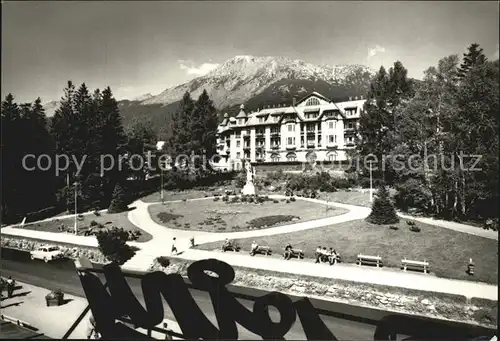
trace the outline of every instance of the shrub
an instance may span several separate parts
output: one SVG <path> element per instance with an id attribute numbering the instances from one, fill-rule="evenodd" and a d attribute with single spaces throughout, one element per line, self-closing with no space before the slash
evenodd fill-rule
<path id="1" fill-rule="evenodd" d="M 122 228 L 113 227 L 112 229 L 102 230 L 97 232 L 96 235 L 97 240 L 99 249 L 104 256 L 110 261 L 119 265 L 123 264 L 132 257 L 135 253 L 134 249 L 129 246 L 126 242 L 127 242 L 129 237 L 129 233 Z"/>
<path id="2" fill-rule="evenodd" d="M 127 210 L 126 193 L 122 186 L 118 183 L 115 186 L 112 196 L 112 199 L 109 207 L 108 210 L 109 213 L 115 213 L 122 212 Z"/>
<path id="3" fill-rule="evenodd" d="M 239 202 L 239 198 L 236 196 L 234 196 L 231 200 L 232 203 L 236 203 Z"/>
<path id="4" fill-rule="evenodd" d="M 168 257 L 164 256 L 160 256 L 156 258 L 157 263 L 161 266 L 165 268 L 169 266 L 170 265 L 170 261 Z"/>
<path id="5" fill-rule="evenodd" d="M 400 228 L 398 226 L 392 225 L 389 227 L 391 230 L 397 230 Z"/>
<path id="6" fill-rule="evenodd" d="M 279 201 L 275 199 L 271 201 L 275 204 L 279 203 Z"/>
<path id="7" fill-rule="evenodd" d="M 93 219 L 90 223 L 90 225 L 91 227 L 96 226 L 99 224 L 95 221 Z"/>
<path id="8" fill-rule="evenodd" d="M 406 222 L 409 227 L 410 231 L 415 232 L 421 232 L 421 228 L 417 226 L 415 222 L 413 221 L 408 221 Z"/>
<path id="9" fill-rule="evenodd" d="M 229 198 L 230 197 L 226 195 L 227 196 L 225 196 L 221 199 L 225 202 L 228 202 Z"/>
<path id="10" fill-rule="evenodd" d="M 217 196 L 215 197 L 214 197 L 213 201 L 215 201 L 215 202 L 220 200 L 221 199 Z"/>
<path id="11" fill-rule="evenodd" d="M 234 185 L 238 188 L 243 188 L 246 183 L 246 175 L 244 172 L 240 172 L 236 177 L 234 181 Z"/>
<path id="12" fill-rule="evenodd" d="M 289 200 L 292 202 L 295 202 L 296 200 L 296 198 L 292 196 L 292 198 L 291 196 Z"/>
<path id="13" fill-rule="evenodd" d="M 248 199 L 246 195 L 242 195 L 244 196 L 241 196 L 241 201 L 242 203 L 246 203 Z"/>
<path id="14" fill-rule="evenodd" d="M 286 200 L 286 203 L 289 204 L 290 202 L 290 200 Z"/>
<path id="15" fill-rule="evenodd" d="M 399 222 L 399 217 L 397 216 L 395 208 L 390 200 L 388 191 L 386 187 L 382 186 L 379 190 L 373 204 L 371 213 L 366 219 L 368 222 L 379 225 L 386 224 L 394 224 Z"/>

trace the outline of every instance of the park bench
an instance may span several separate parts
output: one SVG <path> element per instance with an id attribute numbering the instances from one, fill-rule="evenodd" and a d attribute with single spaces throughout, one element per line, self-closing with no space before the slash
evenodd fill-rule
<path id="1" fill-rule="evenodd" d="M 358 254 L 357 257 L 357 264 L 360 265 L 376 265 L 376 267 L 380 267 L 382 264 L 382 258 L 379 256 L 372 256 L 368 255 Z"/>
<path id="2" fill-rule="evenodd" d="M 241 248 L 237 245 L 230 244 L 228 245 L 222 245 L 221 249 L 222 249 L 223 253 L 224 252 L 228 251 L 239 252 Z"/>
<path id="3" fill-rule="evenodd" d="M 290 252 L 290 258 L 295 258 L 302 259 L 304 258 L 304 254 L 303 250 L 299 249 L 292 249 L 288 252 Z M 283 257 L 286 258 L 287 252 L 287 250 L 284 250 L 284 252 Z"/>
<path id="4" fill-rule="evenodd" d="M 256 250 L 252 250 L 250 251 L 250 255 L 254 256 L 256 254 L 272 255 L 272 251 L 270 247 L 268 246 L 258 246 Z"/>
<path id="5" fill-rule="evenodd" d="M 408 269 L 413 270 L 420 271 L 426 273 L 430 272 L 429 271 L 429 262 L 425 261 L 426 260 L 422 261 L 408 260 L 406 258 L 401 260 L 402 267 L 404 271 L 407 271 Z"/>

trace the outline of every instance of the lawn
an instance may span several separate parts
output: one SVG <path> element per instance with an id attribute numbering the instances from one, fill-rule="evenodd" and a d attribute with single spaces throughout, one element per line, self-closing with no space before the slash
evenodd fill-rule
<path id="1" fill-rule="evenodd" d="M 304 250 L 306 258 L 312 258 L 314 251 L 318 246 L 333 247 L 342 255 L 344 262 L 355 263 L 357 254 L 378 255 L 382 257 L 385 266 L 399 268 L 404 257 L 408 259 L 421 261 L 426 260 L 430 262 L 431 272 L 440 277 L 478 281 L 498 284 L 498 260 L 497 241 L 425 224 L 417 223 L 422 232 L 410 232 L 405 220 L 396 225 L 399 230 L 393 230 L 386 226 L 381 226 L 370 224 L 363 220 L 357 220 L 320 228 L 316 228 L 303 231 L 257 238 L 234 240 L 245 250 L 250 250 L 250 246 L 253 240 L 262 245 L 268 245 L 274 250 L 282 250 L 287 243 Z M 469 276 L 465 272 L 470 257 L 475 263 L 475 276 Z M 208 250 L 220 249 L 220 242 L 202 244 L 198 248 Z"/>
<path id="2" fill-rule="evenodd" d="M 206 197 L 213 196 L 215 192 L 220 192 L 220 187 L 213 187 L 213 189 L 205 190 L 198 190 L 194 189 L 179 191 L 170 191 L 164 190 L 164 201 L 173 201 L 187 199 L 201 198 Z M 141 198 L 142 201 L 149 203 L 161 202 L 160 192 L 159 191 L 146 196 Z"/>
<path id="3" fill-rule="evenodd" d="M 353 205 L 359 206 L 370 207 L 372 205 L 369 200 L 370 194 L 367 188 L 364 193 L 360 191 L 352 191 L 340 190 L 336 192 L 323 192 L 319 193 L 319 199 L 327 201 Z"/>
<path id="4" fill-rule="evenodd" d="M 329 207 L 328 212 L 325 205 L 299 200 L 289 202 L 283 201 L 266 201 L 260 204 L 252 203 L 227 203 L 219 199 L 209 199 L 205 200 L 168 203 L 164 205 L 158 204 L 149 207 L 149 212 L 153 220 L 159 224 L 172 228 L 188 230 L 215 232 L 233 232 L 250 229 L 252 224 L 255 228 L 262 228 L 273 227 L 300 221 L 311 220 L 348 213 L 343 209 Z"/>
<path id="5" fill-rule="evenodd" d="M 83 235 L 84 231 L 90 227 L 92 221 L 104 225 L 104 228 L 108 228 L 114 226 L 123 228 L 129 231 L 140 231 L 141 234 L 136 242 L 145 242 L 152 239 L 151 235 L 132 224 L 128 219 L 128 210 L 127 212 L 115 213 L 111 214 L 107 213 L 101 213 L 99 217 L 93 214 L 81 216 L 78 220 L 77 224 L 79 235 Z M 59 229 L 63 223 L 66 229 L 70 228 L 73 232 L 74 218 L 66 218 L 64 219 L 59 219 L 37 223 L 29 224 L 24 225 L 24 229 L 36 230 L 41 231 L 63 233 L 68 233 L 59 231 Z"/>

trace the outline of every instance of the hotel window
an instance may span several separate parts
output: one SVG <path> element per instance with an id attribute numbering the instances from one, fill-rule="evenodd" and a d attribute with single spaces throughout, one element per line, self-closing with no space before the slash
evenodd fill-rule
<path id="1" fill-rule="evenodd" d="M 279 133 L 280 131 L 280 129 L 275 127 L 274 127 L 272 128 L 271 129 L 271 133 Z"/>
<path id="2" fill-rule="evenodd" d="M 330 153 L 332 154 L 328 154 L 328 161 L 336 161 L 337 154 L 335 153 Z"/>
<path id="3" fill-rule="evenodd" d="M 279 116 L 274 116 L 273 119 L 274 122 L 278 122 L 280 118 Z"/>
<path id="4" fill-rule="evenodd" d="M 265 121 L 265 117 L 259 117 L 259 123 L 264 123 Z"/>
<path id="5" fill-rule="evenodd" d="M 319 99 L 315 98 L 313 98 L 309 99 L 306 103 L 306 106 L 315 106 L 320 105 L 320 103 Z"/>
<path id="6" fill-rule="evenodd" d="M 329 129 L 334 129 L 334 124 L 335 122 L 334 121 L 330 121 L 329 123 L 328 121 Z"/>
<path id="7" fill-rule="evenodd" d="M 238 130 L 235 134 L 236 138 L 240 138 L 241 136 L 241 132 L 239 131 Z"/>
<path id="8" fill-rule="evenodd" d="M 241 156 L 240 152 L 237 152 L 236 154 L 236 158 L 239 159 Z"/>
<path id="9" fill-rule="evenodd" d="M 290 132 L 294 132 L 295 130 L 295 125 L 293 124 L 289 124 L 288 127 L 288 131 Z"/>
<path id="10" fill-rule="evenodd" d="M 349 144 L 354 142 L 354 140 L 352 136 L 351 136 L 347 138 L 346 139 L 346 144 Z"/>
<path id="11" fill-rule="evenodd" d="M 245 119 L 239 119 L 239 123 L 237 124 L 242 125 L 245 123 L 244 120 Z"/>
<path id="12" fill-rule="evenodd" d="M 239 148 L 240 146 L 240 142 L 238 139 L 236 142 L 236 147 Z"/>
<path id="13" fill-rule="evenodd" d="M 288 137 L 287 142 L 288 145 L 295 145 L 295 137 Z"/>
<path id="14" fill-rule="evenodd" d="M 336 135 L 329 135 L 328 138 L 328 142 L 331 143 L 336 143 Z"/>

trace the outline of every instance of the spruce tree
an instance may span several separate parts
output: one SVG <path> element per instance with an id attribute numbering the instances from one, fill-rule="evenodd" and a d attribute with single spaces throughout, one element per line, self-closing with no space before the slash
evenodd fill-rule
<path id="1" fill-rule="evenodd" d="M 2 136 L 1 157 L 2 184 L 10 184 L 7 186 L 2 186 L 2 221 L 7 222 L 12 222 L 22 218 L 23 210 L 23 196 L 19 188 L 22 181 L 20 170 L 21 170 L 22 151 L 18 147 L 19 137 L 23 135 L 21 121 L 21 111 L 18 105 L 14 101 L 14 96 L 9 93 L 1 105 Z"/>
<path id="2" fill-rule="evenodd" d="M 190 156 L 194 144 L 192 140 L 191 127 L 191 122 L 195 105 L 188 91 L 186 92 L 183 97 L 176 112 L 172 117 L 172 134 L 168 142 L 168 150 L 173 159 L 180 155 L 185 155 Z M 186 164 L 181 166 L 187 166 Z"/>
<path id="3" fill-rule="evenodd" d="M 216 154 L 216 138 L 218 123 L 218 116 L 217 111 L 214 106 L 212 101 L 209 97 L 205 89 L 199 97 L 196 103 L 196 107 L 195 111 L 202 112 L 197 116 L 201 116 L 202 123 L 201 142 L 201 152 L 204 152 L 208 160 L 214 155 Z"/>
<path id="4" fill-rule="evenodd" d="M 463 79 L 470 69 L 474 66 L 484 64 L 487 60 L 483 52 L 483 49 L 479 47 L 479 44 L 473 42 L 468 48 L 468 52 L 463 54 L 463 61 L 459 68 L 458 73 L 458 78 Z"/>
<path id="5" fill-rule="evenodd" d="M 378 191 L 377 195 L 372 206 L 372 210 L 370 214 L 366 219 L 368 222 L 379 225 L 386 224 L 394 224 L 399 222 L 399 218 L 389 196 L 389 193 L 385 185 L 382 185 Z"/>
<path id="6" fill-rule="evenodd" d="M 127 205 L 126 192 L 123 187 L 119 182 L 115 186 L 112 196 L 111 204 L 110 205 L 108 209 L 109 213 L 116 213 L 121 212 L 127 210 Z"/>

